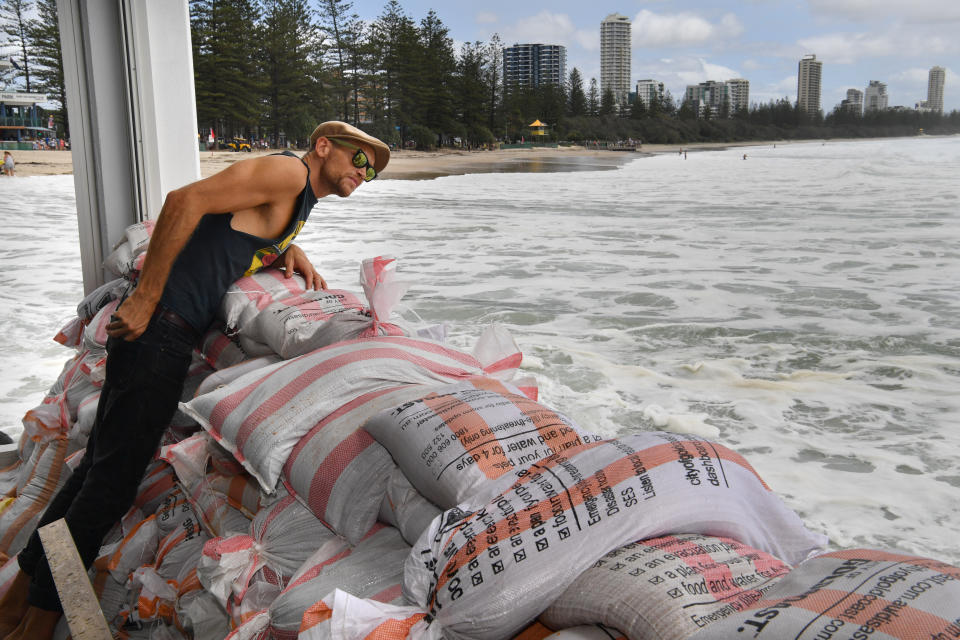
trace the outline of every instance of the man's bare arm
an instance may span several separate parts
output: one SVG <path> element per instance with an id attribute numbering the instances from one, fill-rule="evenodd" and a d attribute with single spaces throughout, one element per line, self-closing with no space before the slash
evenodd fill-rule
<path id="1" fill-rule="evenodd" d="M 133 293 L 116 312 L 112 322 L 107 325 L 108 336 L 133 340 L 140 336 L 145 330 L 161 296 L 174 261 L 187 242 L 203 215 L 210 213 L 218 214 L 258 207 L 296 194 L 302 189 L 305 172 L 292 171 L 289 164 L 279 157 L 268 157 L 239 162 L 213 176 L 168 193 L 157 221 L 137 287 Z"/>

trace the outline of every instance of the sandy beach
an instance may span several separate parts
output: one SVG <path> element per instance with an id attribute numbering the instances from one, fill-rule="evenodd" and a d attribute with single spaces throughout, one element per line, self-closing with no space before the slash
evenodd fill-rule
<path id="1" fill-rule="evenodd" d="M 639 152 L 594 151 L 578 146 L 556 148 L 483 151 L 467 151 L 445 150 L 432 152 L 414 151 L 394 152 L 389 165 L 381 175 L 381 179 L 429 179 L 442 176 L 473 173 L 527 171 L 531 172 L 581 170 L 592 168 L 613 168 L 641 155 L 670 153 L 675 154 L 684 149 L 690 151 L 717 149 L 739 146 L 761 146 L 775 143 L 752 141 L 729 143 L 694 143 L 679 145 L 661 145 L 645 144 Z M 12 151 L 16 164 L 16 176 L 24 176 L 73 174 L 71 151 L 29 151 Z M 238 153 L 226 151 L 199 151 L 201 176 L 208 177 L 235 162 L 276 152 L 274 149 L 249 153 Z M 781 145 L 790 144 L 785 141 L 777 141 Z"/>

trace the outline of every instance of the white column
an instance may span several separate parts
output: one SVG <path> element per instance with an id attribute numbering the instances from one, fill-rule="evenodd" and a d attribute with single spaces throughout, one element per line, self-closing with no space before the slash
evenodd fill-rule
<path id="1" fill-rule="evenodd" d="M 57 0 L 69 116 L 84 287 L 88 292 L 106 280 L 101 264 L 128 225 L 157 216 L 166 192 L 200 178 L 188 9 L 186 0 Z"/>

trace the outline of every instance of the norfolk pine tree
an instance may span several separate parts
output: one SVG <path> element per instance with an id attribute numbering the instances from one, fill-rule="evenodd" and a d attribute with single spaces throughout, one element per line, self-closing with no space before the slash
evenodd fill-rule
<path id="1" fill-rule="evenodd" d="M 17 48 L 20 54 L 19 72 L 14 77 L 24 76 L 25 81 L 25 91 L 29 93 L 33 91 L 31 80 L 30 69 L 32 62 L 31 44 L 28 33 L 28 16 L 32 8 L 31 0 L 1 0 L 0 5 L 0 21 L 2 21 L 2 31 L 5 36 L 3 43 Z"/>

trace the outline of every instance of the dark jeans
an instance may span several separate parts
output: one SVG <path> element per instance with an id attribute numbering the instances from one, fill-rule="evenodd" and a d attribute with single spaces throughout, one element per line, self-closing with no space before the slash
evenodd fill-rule
<path id="1" fill-rule="evenodd" d="M 104 536 L 133 504 L 142 476 L 178 406 L 196 338 L 195 334 L 159 316 L 154 316 L 147 329 L 137 340 L 130 342 L 109 338 L 107 345 L 106 379 L 102 388 L 95 423 L 80 465 L 52 501 L 41 519 L 38 528 L 64 517 L 86 568 L 96 559 Z M 51 611 L 61 610 L 59 599 L 38 535 L 35 531 L 18 558 L 21 569 L 31 577 L 29 600 L 31 605 Z"/>

